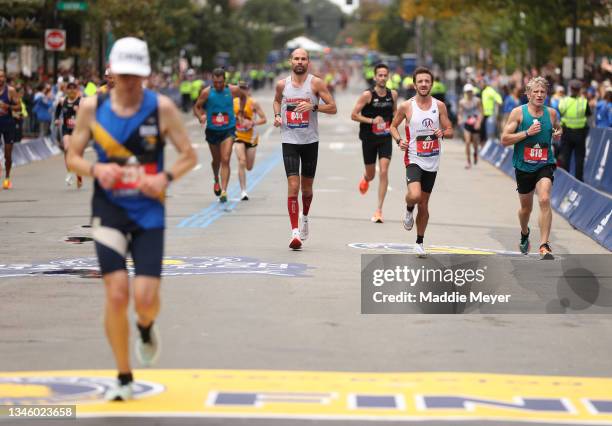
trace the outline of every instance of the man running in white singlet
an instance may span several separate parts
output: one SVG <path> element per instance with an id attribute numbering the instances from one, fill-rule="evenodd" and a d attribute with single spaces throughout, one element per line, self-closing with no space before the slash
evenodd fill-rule
<path id="1" fill-rule="evenodd" d="M 426 252 L 423 245 L 424 236 L 429 217 L 428 204 L 435 181 L 440 162 L 440 139 L 453 137 L 453 130 L 445 104 L 433 98 L 430 94 L 433 82 L 433 73 L 425 67 L 418 67 L 412 75 L 417 92 L 415 97 L 401 103 L 390 127 L 392 137 L 405 153 L 404 160 L 406 168 L 406 178 L 408 190 L 405 198 L 407 206 L 403 224 L 406 230 L 411 230 L 414 224 L 413 208 L 418 205 L 418 213 L 416 218 L 417 228 L 417 236 L 415 251 L 418 257 L 426 257 Z M 401 138 L 398 128 L 406 119 L 406 139 Z"/>
<path id="2" fill-rule="evenodd" d="M 317 113 L 335 114 L 337 110 L 335 102 L 323 80 L 308 73 L 309 61 L 309 54 L 305 49 L 297 48 L 291 54 L 290 61 L 292 68 L 292 72 L 290 76 L 277 82 L 275 96 L 273 104 L 274 114 L 274 127 L 281 127 L 281 138 L 284 162 L 288 184 L 288 209 L 292 231 L 289 247 L 295 250 L 300 249 L 303 241 L 307 239 L 309 234 L 308 219 L 309 208 L 313 197 L 313 183 L 317 165 L 319 136 L 318 129 Z M 303 211 L 301 218 L 301 223 L 298 229 L 299 211 L 298 194 L 301 188 L 302 194 Z M 319 105 L 320 98 L 324 103 Z"/>

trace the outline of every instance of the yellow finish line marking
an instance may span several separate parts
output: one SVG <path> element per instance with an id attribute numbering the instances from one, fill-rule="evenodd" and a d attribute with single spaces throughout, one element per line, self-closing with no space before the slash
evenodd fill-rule
<path id="1" fill-rule="evenodd" d="M 109 370 L 86 370 L 79 371 L 0 372 L 0 404 L 77 404 L 77 416 L 84 417 L 136 416 L 141 417 L 231 417 L 254 418 L 387 420 L 486 420 L 563 423 L 581 425 L 593 424 L 612 425 L 612 378 L 537 376 L 445 372 L 427 373 L 366 373 L 248 370 L 135 370 L 135 399 L 127 402 L 104 402 L 103 393 L 114 382 L 116 372 Z"/>

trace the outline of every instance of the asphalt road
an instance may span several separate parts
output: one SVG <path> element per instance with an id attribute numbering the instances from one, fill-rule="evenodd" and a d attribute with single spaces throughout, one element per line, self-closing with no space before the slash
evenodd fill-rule
<path id="1" fill-rule="evenodd" d="M 386 251 L 361 249 L 349 246 L 358 243 L 414 244 L 415 232 L 406 233 L 401 224 L 405 186 L 402 157 L 396 149 L 390 169 L 390 186 L 384 210 L 385 224 L 372 224 L 369 219 L 376 206 L 377 180 L 364 197 L 356 189 L 363 170 L 361 148 L 350 112 L 359 90 L 337 93 L 338 115 L 320 117 L 320 147 L 314 199 L 311 209 L 310 238 L 300 252 L 289 251 L 290 228 L 286 205 L 286 180 L 282 163 L 278 130 L 264 128 L 255 169 L 250 176 L 250 201 L 238 202 L 236 188 L 232 188 L 228 212 L 219 208 L 212 191 L 210 156 L 200 127 L 190 115 L 184 117 L 200 163 L 190 175 L 173 184 L 167 202 L 166 258 L 175 275 L 163 278 L 162 309 L 158 322 L 163 338 L 164 350 L 157 369 L 279 370 L 333 372 L 456 372 L 546 376 L 611 377 L 612 318 L 602 315 L 361 315 L 360 310 L 360 254 Z M 104 289 L 99 279 L 91 278 L 93 243 L 71 244 L 63 241 L 68 236 L 89 237 L 91 182 L 79 191 L 64 184 L 63 160 L 60 156 L 14 169 L 14 189 L 0 192 L 0 275 L 22 271 L 24 276 L 0 277 L 0 373 L 69 370 L 111 370 L 115 367 L 102 327 Z M 441 166 L 431 200 L 431 216 L 425 246 L 468 248 L 515 253 L 518 241 L 517 197 L 513 181 L 485 162 L 464 171 L 463 144 L 457 139 L 445 142 Z M 553 249 L 560 254 L 610 254 L 555 214 L 551 239 Z M 324 420 L 260 420 L 244 419 L 129 419 L 81 419 L 78 424 L 279 424 L 306 425 Z M 257 93 L 271 120 L 271 91 Z M 14 396 L 0 381 L 0 400 Z M 238 183 L 234 159 L 230 185 Z M 537 205 L 530 225 L 537 230 Z M 167 147 L 167 161 L 174 159 L 173 149 Z M 486 424 L 511 425 L 501 420 Z M 33 265 L 42 265 L 33 274 Z"/>

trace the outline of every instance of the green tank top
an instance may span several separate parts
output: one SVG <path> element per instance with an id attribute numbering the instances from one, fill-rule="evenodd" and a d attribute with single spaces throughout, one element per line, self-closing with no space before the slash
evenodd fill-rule
<path id="1" fill-rule="evenodd" d="M 547 165 L 556 163 L 551 143 L 553 130 L 548 107 L 545 106 L 543 115 L 537 119 L 540 121 L 541 127 L 540 133 L 530 136 L 514 145 L 513 160 L 513 166 L 517 169 L 526 172 L 534 172 Z M 522 120 L 517 130 L 518 133 L 526 131 L 532 124 L 535 118 L 529 113 L 527 104 L 522 106 Z"/>

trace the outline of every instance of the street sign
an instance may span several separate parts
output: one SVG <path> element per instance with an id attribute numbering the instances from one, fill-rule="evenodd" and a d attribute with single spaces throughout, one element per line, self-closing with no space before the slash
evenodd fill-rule
<path id="1" fill-rule="evenodd" d="M 568 27 L 566 28 L 565 37 L 566 45 L 570 47 L 573 43 L 572 44 L 573 33 L 573 29 L 572 27 Z M 576 35 L 576 45 L 580 45 L 580 37 L 581 31 L 580 33 L 580 28 L 577 28 Z"/>
<path id="2" fill-rule="evenodd" d="M 45 29 L 45 50 L 54 51 L 64 51 L 66 47 L 66 34 L 65 30 L 59 29 Z"/>
<path id="3" fill-rule="evenodd" d="M 572 73 L 572 57 L 567 56 L 563 58 L 563 67 L 562 74 L 564 79 L 569 79 L 573 78 Z M 575 77 L 581 80 L 584 76 L 584 57 L 576 57 L 576 68 Z"/>
<path id="4" fill-rule="evenodd" d="M 66 1 L 59 1 L 56 6 L 57 10 L 64 11 L 85 11 L 88 9 L 88 5 L 86 2 Z"/>

